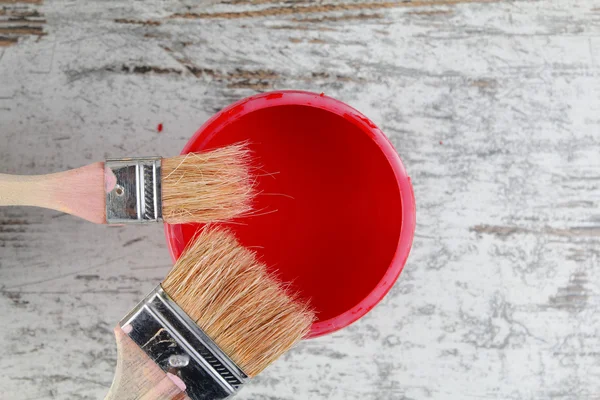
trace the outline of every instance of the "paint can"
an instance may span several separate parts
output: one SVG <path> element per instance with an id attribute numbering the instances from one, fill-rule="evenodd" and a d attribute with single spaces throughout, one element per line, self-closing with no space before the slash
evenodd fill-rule
<path id="1" fill-rule="evenodd" d="M 236 234 L 242 244 L 250 248 L 303 298 L 308 299 L 317 313 L 317 320 L 312 327 L 311 338 L 327 334 L 347 326 L 369 312 L 391 289 L 404 267 L 412 244 L 416 218 L 414 197 L 411 182 L 395 149 L 379 128 L 358 111 L 339 101 L 321 94 L 297 91 L 281 91 L 261 94 L 244 99 L 220 111 L 200 128 L 183 149 L 182 154 L 218 147 L 240 141 L 248 141 L 256 161 L 258 195 L 255 201 L 255 214 L 227 224 Z M 178 257 L 199 225 L 165 225 L 167 241 L 173 260 Z"/>

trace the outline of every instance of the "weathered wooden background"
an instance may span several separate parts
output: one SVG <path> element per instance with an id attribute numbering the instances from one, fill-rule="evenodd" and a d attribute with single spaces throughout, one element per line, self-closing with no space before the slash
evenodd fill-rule
<path id="1" fill-rule="evenodd" d="M 238 398 L 259 400 L 502 399 L 600 399 L 600 0 L 483 1 L 453 0 L 386 1 L 238 0 L 203 2 L 191 0 L 148 1 L 0 0 L 0 171 L 27 174 L 57 171 L 113 156 L 160 154 L 166 156 L 177 154 L 191 134 L 216 111 L 236 100 L 259 91 L 294 88 L 323 92 L 353 105 L 374 120 L 391 138 L 413 179 L 418 208 L 418 223 L 412 255 L 403 275 L 388 297 L 364 319 L 337 334 L 304 343 L 246 387 Z M 160 226 L 109 229 L 54 212 L 22 208 L 0 209 L 0 399 L 102 399 L 111 382 L 116 358 L 112 327 L 139 299 L 163 278 L 171 265 Z"/>

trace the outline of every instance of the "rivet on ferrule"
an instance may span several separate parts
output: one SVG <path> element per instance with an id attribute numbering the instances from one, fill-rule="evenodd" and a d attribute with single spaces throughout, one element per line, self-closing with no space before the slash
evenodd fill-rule
<path id="1" fill-rule="evenodd" d="M 111 159 L 105 161 L 105 176 L 115 175 L 116 183 L 112 189 L 106 193 L 106 224 L 123 224 L 157 222 L 162 221 L 161 184 L 161 157 L 145 157 L 143 158 Z"/>
<path id="2" fill-rule="evenodd" d="M 248 379 L 243 372 L 162 289 L 159 285 L 120 322 L 121 329 L 166 373 L 170 373 L 178 377 L 185 386 L 186 394 L 190 400 L 224 400 L 235 394 Z"/>

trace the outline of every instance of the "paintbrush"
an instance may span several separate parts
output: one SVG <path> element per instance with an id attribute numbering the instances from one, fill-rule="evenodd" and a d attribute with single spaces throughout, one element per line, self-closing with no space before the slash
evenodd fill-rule
<path id="1" fill-rule="evenodd" d="M 309 331 L 314 315 L 307 306 L 285 290 L 281 282 L 268 273 L 265 265 L 257 261 L 254 253 L 241 246 L 231 232 L 221 228 L 205 228 L 190 243 L 164 281 L 124 318 L 115 330 L 118 348 L 118 358 L 115 378 L 106 400 L 151 400 L 162 399 L 216 400 L 226 398 L 236 393 L 247 379 L 256 375 L 305 336 Z"/>
<path id="2" fill-rule="evenodd" d="M 253 193 L 253 184 L 249 170 L 249 149 L 242 143 L 200 153 L 193 153 L 170 158 L 151 157 L 139 158 L 110 159 L 103 163 L 99 162 L 75 169 L 47 175 L 23 176 L 0 174 L 0 206 L 34 206 L 52 209 L 74 215 L 95 223 L 121 224 L 165 221 L 174 224 L 194 222 L 200 223 L 225 220 L 250 212 Z"/>

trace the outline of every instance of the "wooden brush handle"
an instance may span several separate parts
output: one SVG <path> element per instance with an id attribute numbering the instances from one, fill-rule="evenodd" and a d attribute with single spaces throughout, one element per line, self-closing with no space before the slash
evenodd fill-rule
<path id="1" fill-rule="evenodd" d="M 155 363 L 146 355 L 144 351 L 125 334 L 120 327 L 116 327 L 114 331 L 116 336 L 118 356 L 114 381 L 105 400 L 190 400 L 183 389 L 177 386 L 171 378 Z"/>
<path id="2" fill-rule="evenodd" d="M 24 176 L 0 174 L 0 206 L 32 206 L 52 209 L 81 217 L 95 223 L 104 223 L 105 192 L 104 185 L 104 164 L 99 162 L 83 167 L 67 171 L 45 175 Z"/>
<path id="3" fill-rule="evenodd" d="M 52 194 L 56 190 L 57 184 L 61 183 L 66 172 L 47 175 L 21 176 L 17 175 L 0 174 L 0 206 L 33 206 L 54 209 L 61 211 L 61 205 L 54 201 L 54 196 L 49 196 L 46 194 Z"/>

